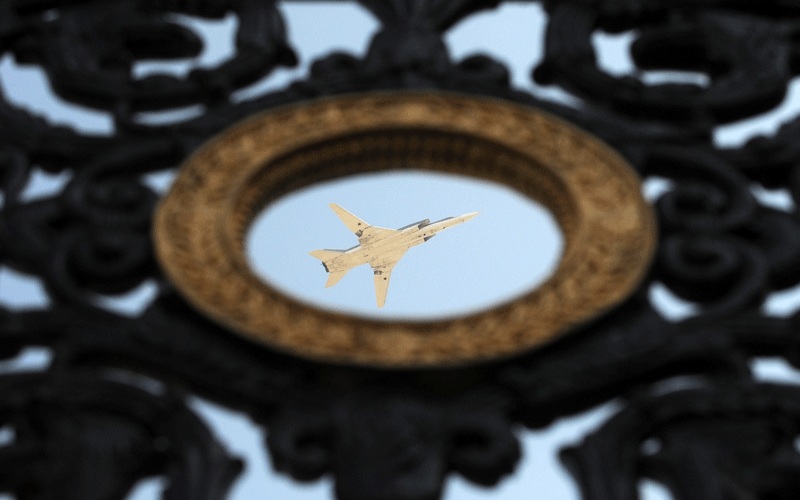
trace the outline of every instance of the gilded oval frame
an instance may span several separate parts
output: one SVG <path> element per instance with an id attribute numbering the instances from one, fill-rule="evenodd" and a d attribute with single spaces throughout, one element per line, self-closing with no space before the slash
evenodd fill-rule
<path id="1" fill-rule="evenodd" d="M 545 344 L 613 308 L 630 296 L 644 277 L 652 261 L 658 239 L 653 210 L 640 194 L 640 179 L 624 159 L 597 138 L 539 110 L 499 100 L 446 93 L 395 92 L 322 98 L 260 113 L 234 125 L 206 143 L 183 163 L 176 181 L 155 210 L 152 233 L 157 261 L 182 296 L 203 314 L 242 336 L 283 352 L 320 361 L 391 368 L 412 368 L 457 366 L 509 357 Z M 244 234 L 260 209 L 285 193 L 326 180 L 389 169 L 410 167 L 466 175 L 503 183 L 549 207 L 564 234 L 564 252 L 556 272 L 541 286 L 511 302 L 474 315 L 438 321 L 384 322 L 323 311 L 287 297 L 254 275 L 244 254 Z"/>

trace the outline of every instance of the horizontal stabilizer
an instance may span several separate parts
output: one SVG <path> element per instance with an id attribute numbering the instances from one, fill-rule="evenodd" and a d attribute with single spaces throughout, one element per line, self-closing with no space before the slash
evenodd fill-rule
<path id="1" fill-rule="evenodd" d="M 343 251 L 335 250 L 328 250 L 322 249 L 324 250 L 316 250 L 308 253 L 312 256 L 324 262 L 329 261 L 343 253 Z"/>
<path id="2" fill-rule="evenodd" d="M 325 287 L 326 288 L 333 286 L 340 281 L 349 270 L 349 269 L 343 271 L 338 271 L 330 273 L 327 281 Z"/>

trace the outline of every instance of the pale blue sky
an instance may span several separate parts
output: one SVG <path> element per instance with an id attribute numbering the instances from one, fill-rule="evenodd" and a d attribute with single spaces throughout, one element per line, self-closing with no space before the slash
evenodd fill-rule
<path id="1" fill-rule="evenodd" d="M 255 270 L 269 281 L 296 298 L 341 312 L 345 311 L 380 319 L 430 319 L 477 312 L 510 300 L 532 288 L 554 272 L 562 251 L 563 240 L 556 221 L 542 206 L 502 185 L 477 181 L 463 176 L 417 172 L 384 173 L 327 183 L 292 194 L 277 202 L 254 221 L 247 249 Z M 395 228 L 428 218 L 434 221 L 471 212 L 482 211 L 476 218 L 442 232 L 421 246 L 410 249 L 393 270 L 386 305 L 377 309 L 371 268 L 366 265 L 354 268 L 335 287 L 324 289 L 327 274 L 319 261 L 308 255 L 308 251 L 322 248 L 347 249 L 357 244 L 357 239 L 327 205 L 333 201 L 372 225 Z"/>
<path id="2" fill-rule="evenodd" d="M 545 211 L 510 190 L 461 180 L 456 183 L 434 178 L 367 179 L 318 187 L 286 198 L 264 212 L 264 222 L 280 235 L 259 244 L 259 220 L 253 228 L 253 267 L 293 295 L 308 301 L 320 300 L 323 307 L 416 319 L 475 311 L 523 292 L 546 273 L 560 253 L 560 235 Z M 318 261 L 306 255 L 309 250 L 353 246 L 356 241 L 326 205 L 336 202 L 372 224 L 394 228 L 425 218 L 437 219 L 474 211 L 484 212 L 473 220 L 449 230 L 409 252 L 394 271 L 386 308 L 377 312 L 368 267 L 353 270 L 335 287 L 324 290 L 325 274 Z M 577 500 L 576 488 L 556 460 L 556 448 L 573 443 L 616 411 L 616 403 L 611 402 L 571 419 L 560 421 L 543 433 L 519 429 L 524 456 L 515 473 L 493 489 L 476 488 L 454 475 L 445 488 L 445 500 L 545 498 L 549 500 Z M 545 98 L 579 107 L 581 101 L 556 89 L 535 86 L 529 72 L 541 57 L 545 15 L 539 6 L 516 4 L 478 15 L 454 28 L 445 39 L 456 60 L 476 51 L 488 53 L 510 66 L 513 85 Z M 362 54 L 378 25 L 369 13 L 352 4 L 283 3 L 282 7 L 292 41 L 302 60 L 297 69 L 277 71 L 271 78 L 235 93 L 236 100 L 246 100 L 262 92 L 277 89 L 306 74 L 310 60 L 336 49 Z M 331 482 L 328 478 L 304 486 L 272 472 L 262 446 L 262 432 L 245 417 L 198 399 L 191 403 L 234 452 L 247 457 L 247 469 L 232 490 L 232 500 L 267 498 L 319 500 L 330 498 Z M 51 94 L 39 68 L 17 66 L 9 55 L 0 59 L 0 86 L 8 99 L 57 123 L 67 123 L 85 133 L 107 135 L 114 131 L 110 115 L 62 102 Z M 165 71 L 181 75 L 198 66 L 213 66 L 231 54 L 236 20 L 232 15 L 220 21 L 200 21 L 177 15 L 176 19 L 200 29 L 208 44 L 203 54 L 196 59 L 173 63 L 138 63 L 135 68 L 136 76 Z M 594 39 L 600 65 L 616 75 L 630 74 L 649 82 L 680 79 L 704 84 L 706 76 L 692 73 L 636 72 L 625 50 L 636 34 L 626 33 L 616 35 L 598 34 Z M 800 109 L 800 84 L 796 78 L 782 107 L 762 116 L 716 129 L 716 144 L 734 146 L 757 133 L 769 134 Z M 43 308 L 48 302 L 38 281 L 5 268 L 0 269 L 0 302 L 11 308 Z M 146 283 L 133 292 L 122 297 L 97 297 L 98 304 L 125 315 L 136 315 L 155 294 L 154 283 Z M 655 307 L 668 318 L 676 321 L 696 313 L 695 306 L 678 300 L 657 283 L 649 293 Z M 50 195 L 69 181 L 71 174 L 48 175 L 38 170 L 23 196 L 26 200 Z M 49 361 L 46 349 L 28 349 L 17 359 L 0 364 L 0 371 L 43 369 Z M 797 374 L 781 361 L 764 359 L 754 365 L 758 378 L 765 380 L 798 381 Z M 794 290 L 772 295 L 764 309 L 767 314 L 786 317 L 800 305 L 800 293 Z M 140 113 L 138 119 L 145 124 L 178 121 L 202 112 L 201 105 L 170 113 Z M 767 191 L 753 186 L 754 193 L 761 202 L 788 211 L 794 206 L 786 191 Z M 164 485 L 157 480 L 143 482 L 128 500 L 154 500 Z M 163 194 L 174 177 L 169 171 L 147 175 L 143 181 Z M 657 483 L 643 481 L 640 490 L 645 500 L 664 500 L 669 497 Z M 655 178 L 644 185 L 648 200 L 669 188 L 669 183 Z M 527 231 L 510 231 L 507 225 L 512 222 Z M 460 298 L 440 300 L 450 294 Z"/>

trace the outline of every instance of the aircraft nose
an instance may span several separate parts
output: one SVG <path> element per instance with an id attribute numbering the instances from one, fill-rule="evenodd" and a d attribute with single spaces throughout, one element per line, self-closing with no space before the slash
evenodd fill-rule
<path id="1" fill-rule="evenodd" d="M 467 221 L 473 218 L 482 212 L 480 211 L 476 212 L 474 212 L 466 214 L 462 216 L 464 221 Z"/>

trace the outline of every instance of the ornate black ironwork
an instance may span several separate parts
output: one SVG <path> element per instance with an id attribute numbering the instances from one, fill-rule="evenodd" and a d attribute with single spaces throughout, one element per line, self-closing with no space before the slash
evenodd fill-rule
<path id="1" fill-rule="evenodd" d="M 338 52 L 313 62 L 309 78 L 248 101 L 231 103 L 230 93 L 296 61 L 274 0 L 122 0 L 113 2 L 26 0 L 1 0 L 0 5 L 0 53 L 43 68 L 60 98 L 113 113 L 117 133 L 98 138 L 50 124 L 0 99 L 0 170 L 5 203 L 0 219 L 0 256 L 4 265 L 41 278 L 53 305 L 46 311 L 0 311 L 0 355 L 10 359 L 26 346 L 48 346 L 54 354 L 52 366 L 42 374 L 0 376 L 0 425 L 13 427 L 16 439 L 0 448 L 0 490 L 22 499 L 121 499 L 138 478 L 167 474 L 172 484 L 164 499 L 223 499 L 242 464 L 231 458 L 185 405 L 185 390 L 242 411 L 270 430 L 267 445 L 277 469 L 303 480 L 333 473 L 339 499 L 436 499 L 450 470 L 488 486 L 512 471 L 520 453 L 511 425 L 520 422 L 534 429 L 612 398 L 621 398 L 626 408 L 563 457 L 588 499 L 635 499 L 639 477 L 661 479 L 678 499 L 797 498 L 800 494 L 800 457 L 792 442 L 800 431 L 800 395 L 795 388 L 755 384 L 746 360 L 770 354 L 800 367 L 799 315 L 784 319 L 765 316 L 760 308 L 767 294 L 800 283 L 800 229 L 798 215 L 757 204 L 748 185 L 789 189 L 796 204 L 800 196 L 800 119 L 738 148 L 714 147 L 711 133 L 714 126 L 765 112 L 779 104 L 800 66 L 800 5 L 787 0 L 569 0 L 544 2 L 549 15 L 545 58 L 532 75 L 538 82 L 556 84 L 585 100 L 580 110 L 554 104 L 510 87 L 508 70 L 498 61 L 480 54 L 453 62 L 441 37 L 451 26 L 476 11 L 498 6 L 499 0 L 361 0 L 383 24 L 364 59 Z M 223 128 L 259 110 L 324 95 L 403 88 L 446 90 L 492 96 L 548 110 L 594 133 L 621 151 L 642 175 L 670 178 L 675 187 L 657 200 L 661 245 L 655 266 L 638 293 L 615 311 L 540 351 L 505 362 L 458 370 L 411 372 L 347 369 L 293 359 L 245 343 L 192 311 L 161 276 L 153 259 L 148 227 L 157 195 L 141 181 L 143 174 L 176 166 L 188 153 Z M 166 18 L 170 12 L 217 19 L 232 11 L 239 19 L 235 55 L 215 68 L 194 70 L 185 78 L 160 75 L 136 79 L 130 75 L 134 60 L 192 57 L 202 49 L 198 35 Z M 615 77 L 598 68 L 590 37 L 597 31 L 618 32 L 637 29 L 631 55 L 639 68 L 696 70 L 708 74 L 711 85 L 679 84 L 646 85 L 634 77 Z M 96 294 L 126 293 L 147 280 L 158 283 L 158 298 L 137 318 L 115 315 L 95 305 Z M 699 315 L 677 323 L 665 320 L 650 306 L 646 291 L 655 280 L 702 308 Z M 73 177 L 62 193 L 26 203 L 19 196 L 35 165 L 49 172 L 72 171 Z M 204 115 L 173 125 L 149 126 L 133 120 L 136 112 L 168 109 L 192 104 L 204 104 Z M 155 388 L 143 389 L 115 375 L 120 368 L 159 381 Z M 686 373 L 696 377 L 693 388 L 670 388 L 661 382 Z"/>

